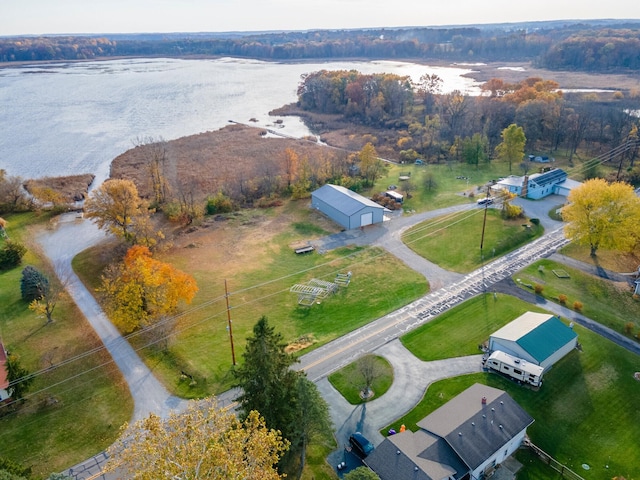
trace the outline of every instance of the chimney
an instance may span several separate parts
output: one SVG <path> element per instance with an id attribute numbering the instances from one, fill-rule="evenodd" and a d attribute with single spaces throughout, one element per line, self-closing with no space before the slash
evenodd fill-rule
<path id="1" fill-rule="evenodd" d="M 521 194 L 522 197 L 525 198 L 527 197 L 528 189 L 528 184 L 529 176 L 527 175 L 526 174 L 523 178 L 523 182 Z"/>
<path id="2" fill-rule="evenodd" d="M 483 396 L 481 402 L 484 405 L 486 405 L 487 401 L 487 398 Z"/>

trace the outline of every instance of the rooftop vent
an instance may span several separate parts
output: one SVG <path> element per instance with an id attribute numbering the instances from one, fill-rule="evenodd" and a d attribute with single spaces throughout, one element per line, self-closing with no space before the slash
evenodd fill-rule
<path id="1" fill-rule="evenodd" d="M 502 401 L 499 402 L 501 403 L 499 404 L 504 405 L 504 402 Z"/>
<path id="2" fill-rule="evenodd" d="M 493 412 L 496 410 L 492 407 L 491 410 Z"/>
<path id="3" fill-rule="evenodd" d="M 486 415 L 484 414 L 481 416 L 484 418 L 486 418 Z"/>
<path id="4" fill-rule="evenodd" d="M 471 422 L 471 425 L 474 426 L 475 426 L 475 422 Z"/>
<path id="5" fill-rule="evenodd" d="M 396 454 L 399 455 L 400 455 L 401 451 L 399 450 L 397 450 Z"/>
<path id="6" fill-rule="evenodd" d="M 501 423 L 499 426 L 500 429 L 503 429 L 503 425 Z"/>
<path id="7" fill-rule="evenodd" d="M 462 432 L 458 432 L 458 435 L 461 436 L 463 435 Z"/>

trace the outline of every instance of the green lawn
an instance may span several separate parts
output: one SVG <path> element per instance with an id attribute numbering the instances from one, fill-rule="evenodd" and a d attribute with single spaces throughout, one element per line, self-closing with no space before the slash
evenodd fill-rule
<path id="1" fill-rule="evenodd" d="M 479 193 L 478 187 L 485 185 L 488 181 L 508 174 L 508 168 L 506 164 L 492 163 L 480 165 L 478 169 L 473 165 L 458 163 L 447 164 L 443 163 L 418 166 L 412 164 L 400 165 L 388 165 L 385 175 L 377 180 L 372 192 L 386 191 L 390 185 L 396 185 L 399 193 L 405 195 L 404 182 L 399 180 L 400 173 L 409 173 L 411 177 L 410 181 L 413 185 L 412 198 L 406 199 L 403 206 L 405 210 L 414 210 L 418 212 L 438 209 L 462 203 L 475 202 Z M 425 179 L 429 175 L 435 180 L 436 186 L 430 189 L 425 187 Z M 457 178 L 457 177 L 465 177 L 469 180 Z"/>
<path id="2" fill-rule="evenodd" d="M 479 382 L 505 390 L 536 419 L 528 431 L 531 440 L 550 455 L 587 479 L 611 478 L 618 474 L 628 478 L 639 478 L 640 464 L 637 460 L 640 449 L 640 409 L 634 408 L 634 400 L 640 398 L 640 383 L 632 376 L 640 367 L 637 356 L 588 330 L 575 325 L 582 348 L 581 352 L 575 350 L 553 367 L 545 376 L 543 387 L 537 392 L 520 386 L 495 374 L 483 373 L 458 377 L 438 382 L 430 386 L 423 400 L 415 409 L 383 429 L 383 433 L 404 423 L 409 429 L 414 430 L 417 421 L 475 382 Z M 462 350 L 486 337 L 478 331 L 478 305 L 482 300 L 475 299 L 460 306 L 455 314 L 446 317 L 438 332 L 426 327 L 403 337 L 403 344 L 409 336 L 413 344 L 436 345 L 439 354 L 432 357 L 450 356 L 450 349 L 437 340 L 446 332 L 447 343 L 454 344 L 462 341 L 466 346 Z M 499 298 L 492 313 L 499 316 L 502 304 L 508 309 L 513 308 L 512 302 Z M 581 464 L 588 464 L 592 469 L 584 470 Z M 524 478 L 545 478 L 528 475 Z M 468 330 L 467 339 L 461 334 Z"/>
<path id="3" fill-rule="evenodd" d="M 367 399 L 363 399 L 361 395 L 363 387 L 366 383 L 365 377 L 359 363 L 364 357 L 354 362 L 331 374 L 328 378 L 329 382 L 339 391 L 348 402 L 354 405 L 360 404 L 381 396 L 389 389 L 393 381 L 393 368 L 387 360 L 379 356 L 370 355 L 373 359 L 375 363 L 371 365 L 369 371 L 373 373 L 374 380 L 371 385 L 371 389 L 375 395 Z"/>
<path id="4" fill-rule="evenodd" d="M 20 363 L 31 372 L 39 372 L 27 395 L 26 403 L 17 411 L 0 417 L 0 455 L 31 468 L 37 479 L 55 471 L 61 471 L 103 450 L 115 440 L 120 425 L 129 419 L 133 409 L 131 398 L 120 374 L 94 332 L 68 297 L 62 297 L 53 313 L 54 323 L 46 326 L 44 319 L 36 317 L 21 298 L 20 283 L 22 269 L 29 264 L 41 269 L 43 264 L 33 248 L 29 248 L 22 265 L 9 271 L 0 272 L 0 332 L 6 349 L 20 356 Z M 29 224 L 46 222 L 49 218 L 26 214 L 5 216 L 11 238 L 29 245 Z M 63 363 L 78 356 L 83 357 L 64 365 Z M 52 365 L 57 368 L 47 370 Z"/>
<path id="5" fill-rule="evenodd" d="M 401 337 L 401 341 L 415 356 L 424 361 L 438 360 L 481 353 L 479 347 L 483 343 L 488 341 L 490 334 L 517 317 L 526 311 L 543 312 L 543 310 L 511 296 L 500 294 L 488 294 L 475 297 L 445 312 L 433 320 Z"/>
<path id="6" fill-rule="evenodd" d="M 637 340 L 640 333 L 640 300 L 633 298 L 631 289 L 626 285 L 613 283 L 547 259 L 542 259 L 512 276 L 522 288 L 532 291 L 523 284 L 533 285 L 538 284 L 543 286 L 542 295 L 557 303 L 559 295 L 563 294 L 567 296 L 566 305 L 571 308 L 576 299 L 583 304 L 582 314 L 620 333 Z M 563 270 L 569 274 L 569 278 L 561 278 L 554 274 L 554 270 L 558 271 Z M 631 332 L 626 332 L 625 326 L 631 323 Z"/>
<path id="7" fill-rule="evenodd" d="M 487 210 L 486 226 L 484 220 L 484 209 L 479 208 L 466 212 L 462 212 L 424 221 L 406 231 L 402 238 L 406 245 L 422 257 L 446 269 L 462 273 L 473 271 L 482 265 L 480 244 L 485 261 L 489 261 L 521 246 L 542 235 L 543 227 L 530 224 L 527 219 L 503 220 L 499 210 L 491 208 Z"/>
<path id="8" fill-rule="evenodd" d="M 306 233 L 310 227 L 294 224 L 272 241 L 265 252 L 247 260 L 247 269 L 239 268 L 234 277 L 228 279 L 235 355 L 237 363 L 241 361 L 246 339 L 260 315 L 266 315 L 287 343 L 310 337 L 314 343 L 308 348 L 315 348 L 388 313 L 425 294 L 429 290 L 425 279 L 391 255 L 378 248 L 343 248 L 322 254 L 294 255 L 289 245 L 295 239 L 302 238 L 301 229 Z M 224 294 L 224 280 L 215 270 L 204 268 L 190 272 L 196 279 L 200 290 L 194 302 L 177 321 L 176 332 L 167 351 L 150 346 L 150 339 L 140 335 L 131 336 L 131 343 L 138 349 L 150 367 L 174 393 L 187 398 L 193 398 L 226 391 L 232 384 L 232 356 L 227 324 L 227 312 Z M 292 285 L 306 282 L 314 278 L 330 281 L 339 273 L 353 272 L 351 283 L 333 295 L 310 307 L 297 306 L 297 296 L 289 291 Z M 81 253 L 74 263 L 89 284 L 95 276 L 95 249 Z M 181 252 L 177 252 L 168 261 L 181 269 Z M 185 378 L 180 372 L 191 374 L 192 379 Z"/>

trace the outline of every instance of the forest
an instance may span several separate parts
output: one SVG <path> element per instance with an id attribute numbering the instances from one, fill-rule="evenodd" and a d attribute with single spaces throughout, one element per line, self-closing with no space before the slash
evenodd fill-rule
<path id="1" fill-rule="evenodd" d="M 617 177 L 633 184 L 640 184 L 640 177 L 634 161 L 637 152 L 640 96 L 630 93 L 626 98 L 620 91 L 607 97 L 589 93 L 563 93 L 556 82 L 539 78 L 529 78 L 512 85 L 496 77 L 482 85 L 483 95 L 475 97 L 463 95 L 459 92 L 441 93 L 442 80 L 436 75 L 425 75 L 414 85 L 409 78 L 390 74 L 363 75 L 355 71 L 319 71 L 304 76 L 298 88 L 298 107 L 304 111 L 338 115 L 351 122 L 384 132 L 387 151 L 380 143 L 375 146 L 390 158 L 405 162 L 412 162 L 419 158 L 427 162 L 462 161 L 475 164 L 495 158 L 495 148 L 500 143 L 503 130 L 513 123 L 523 128 L 526 138 L 526 150 L 530 153 L 561 154 L 571 162 L 577 153 L 595 156 L 614 149 L 629 141 L 637 145 L 630 155 L 625 169 L 617 172 Z"/>
<path id="2" fill-rule="evenodd" d="M 19 62 L 97 59 L 115 57 L 168 56 L 230 56 L 283 61 L 326 58 L 360 58 L 369 59 L 388 58 L 413 60 L 426 59 L 464 62 L 493 61 L 530 61 L 541 68 L 598 72 L 630 72 L 640 70 L 640 21 L 611 21 L 571 22 L 541 22 L 499 25 L 430 28 L 426 27 L 301 31 L 256 33 L 143 34 L 86 36 L 0 37 L 0 62 Z"/>

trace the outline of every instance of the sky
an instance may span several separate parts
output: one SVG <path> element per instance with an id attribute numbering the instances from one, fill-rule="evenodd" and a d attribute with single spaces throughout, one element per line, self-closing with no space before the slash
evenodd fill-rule
<path id="1" fill-rule="evenodd" d="M 333 29 L 480 24 L 545 20 L 604 19 L 640 19 L 640 0 L 541 0 L 529 1 L 497 0 L 246 0 L 0 0 L 0 36 L 94 33 L 203 32 Z"/>

